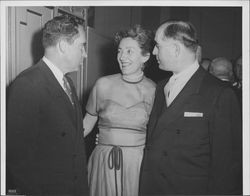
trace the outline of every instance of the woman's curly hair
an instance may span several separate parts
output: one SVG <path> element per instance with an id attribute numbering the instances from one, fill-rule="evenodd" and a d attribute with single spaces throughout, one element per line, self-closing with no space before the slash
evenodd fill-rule
<path id="1" fill-rule="evenodd" d="M 154 36 L 152 32 L 152 31 L 144 29 L 141 25 L 136 25 L 131 28 L 127 30 L 120 31 L 115 34 L 115 41 L 118 46 L 120 42 L 123 38 L 131 38 L 137 42 L 142 51 L 142 55 L 146 55 L 147 53 L 151 53 L 153 48 L 154 40 Z"/>

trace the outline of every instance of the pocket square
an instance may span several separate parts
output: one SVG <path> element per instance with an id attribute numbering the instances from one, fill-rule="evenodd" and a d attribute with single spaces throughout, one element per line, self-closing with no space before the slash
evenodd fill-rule
<path id="1" fill-rule="evenodd" d="M 184 117 L 203 117 L 203 113 L 197 112 L 184 112 Z"/>

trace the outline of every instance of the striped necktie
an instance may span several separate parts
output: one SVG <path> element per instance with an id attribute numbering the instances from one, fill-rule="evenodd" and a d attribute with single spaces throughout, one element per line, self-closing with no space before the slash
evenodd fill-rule
<path id="1" fill-rule="evenodd" d="M 72 105 L 74 105 L 74 103 L 72 93 L 71 88 L 65 75 L 63 78 L 63 81 L 64 89 L 69 98 Z"/>

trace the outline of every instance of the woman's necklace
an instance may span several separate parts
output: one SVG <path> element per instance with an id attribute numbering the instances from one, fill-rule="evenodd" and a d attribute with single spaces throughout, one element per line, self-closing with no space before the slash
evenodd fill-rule
<path id="1" fill-rule="evenodd" d="M 136 75 L 122 75 L 122 80 L 128 83 L 132 83 L 132 84 L 141 82 L 144 78 L 144 74 L 142 71 L 140 74 Z"/>

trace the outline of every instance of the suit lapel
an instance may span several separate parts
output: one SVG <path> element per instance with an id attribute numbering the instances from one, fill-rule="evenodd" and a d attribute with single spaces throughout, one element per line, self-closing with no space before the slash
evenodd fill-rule
<path id="1" fill-rule="evenodd" d="M 72 80 L 70 79 L 72 78 L 67 77 L 68 81 L 72 91 L 73 101 L 74 101 L 75 115 L 76 132 L 75 137 L 77 138 L 73 141 L 75 141 L 75 150 L 74 150 L 76 153 L 80 151 L 81 149 L 76 148 L 80 146 L 79 143 L 81 140 L 79 138 L 83 137 L 83 123 L 82 125 L 83 120 L 82 111 L 75 88 Z"/>
<path id="2" fill-rule="evenodd" d="M 60 101 L 62 102 L 62 106 L 65 106 L 65 108 L 69 114 L 70 118 L 72 118 L 72 120 L 75 120 L 74 116 L 75 114 L 74 107 L 72 107 L 72 105 L 67 95 L 57 80 L 52 72 L 46 64 L 41 60 L 38 64 L 37 67 L 38 65 L 40 69 L 46 79 L 47 85 L 46 84 L 47 89 L 51 96 L 54 96 L 60 103 Z"/>
<path id="3" fill-rule="evenodd" d="M 75 114 L 76 118 L 75 117 L 76 121 L 77 126 L 80 119 L 81 121 L 82 119 L 82 114 L 81 107 L 79 102 L 78 97 L 76 93 L 76 91 L 72 80 L 68 77 L 67 78 L 69 82 L 70 88 L 71 86 L 72 95 L 74 103 Z"/>
<path id="4" fill-rule="evenodd" d="M 173 121 L 184 114 L 185 110 L 185 105 L 186 105 L 193 100 L 188 99 L 194 94 L 198 94 L 200 86 L 203 78 L 205 74 L 205 71 L 200 67 L 194 74 L 181 91 L 173 101 L 170 105 L 171 106 L 166 107 L 166 103 L 165 101 L 163 105 L 163 100 L 160 101 L 162 102 L 157 103 L 158 105 L 159 103 L 158 108 L 163 108 L 161 113 L 160 111 L 157 116 L 158 120 L 158 123 L 164 124 L 166 126 Z M 154 129 L 154 133 L 155 135 L 157 131 L 161 131 L 165 129 L 155 129 Z M 162 90 L 164 97 L 164 102 L 165 100 L 164 90 L 164 86 L 162 86 Z M 155 127 L 156 128 L 157 124 Z"/>
<path id="5" fill-rule="evenodd" d="M 154 130 L 159 118 L 163 111 L 166 107 L 166 104 L 164 91 L 164 87 L 168 81 L 170 79 L 168 78 L 160 84 L 156 91 L 156 94 L 153 107 L 151 113 L 148 125 L 147 139 L 148 137 L 149 139 Z"/>
<path id="6" fill-rule="evenodd" d="M 83 131 L 79 131 L 83 129 L 82 122 L 82 114 L 81 107 L 72 81 L 68 76 L 68 81 L 72 91 L 73 100 L 76 106 L 72 106 L 67 94 L 64 91 L 52 72 L 46 64 L 41 60 L 37 65 L 41 71 L 44 76 L 47 83 L 48 84 L 45 84 L 48 91 L 50 95 L 51 96 L 55 97 L 59 105 L 60 103 L 63 109 L 65 109 L 69 117 L 72 121 L 72 123 L 75 127 L 75 129 L 71 131 L 72 135 L 72 140 L 74 143 L 74 152 L 76 153 L 83 149 L 77 149 L 81 140 L 76 138 L 84 137 L 83 136 Z"/>

